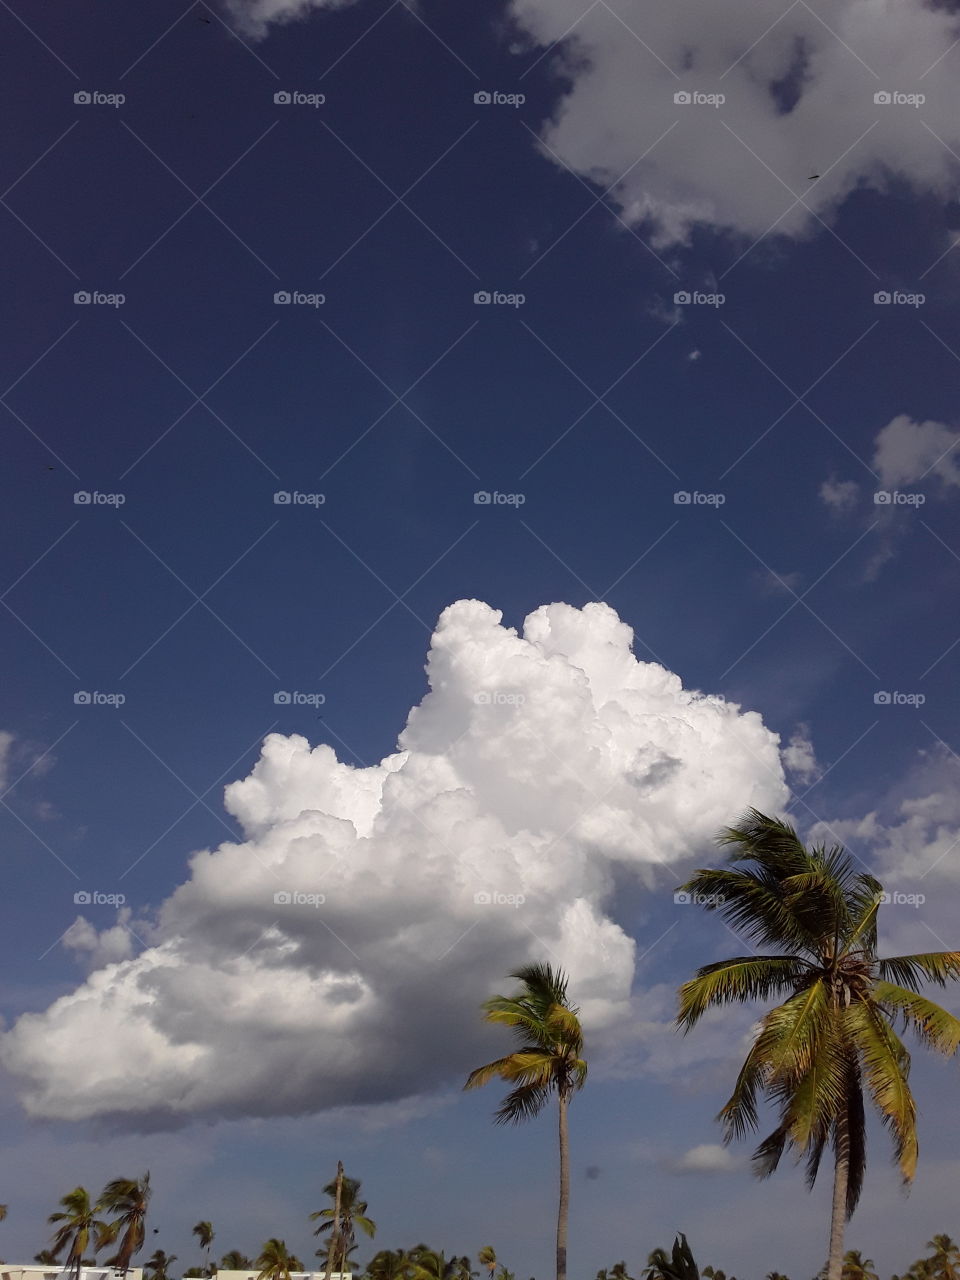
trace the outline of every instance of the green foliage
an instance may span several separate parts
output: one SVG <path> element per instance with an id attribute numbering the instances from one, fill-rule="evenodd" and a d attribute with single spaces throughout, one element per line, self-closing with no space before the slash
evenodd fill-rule
<path id="1" fill-rule="evenodd" d="M 676 1237 L 670 1256 L 662 1249 L 656 1249 L 648 1256 L 648 1262 L 643 1274 L 649 1280 L 700 1280 L 700 1274 L 685 1235 L 681 1233 Z"/>

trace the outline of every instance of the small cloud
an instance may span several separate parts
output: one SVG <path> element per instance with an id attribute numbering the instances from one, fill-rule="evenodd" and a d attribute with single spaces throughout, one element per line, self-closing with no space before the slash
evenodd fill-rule
<path id="1" fill-rule="evenodd" d="M 785 769 L 800 783 L 813 782 L 822 775 L 823 771 L 816 758 L 813 745 L 809 738 L 807 726 L 799 725 L 795 730 L 786 747 L 781 750 L 781 758 Z"/>
<path id="2" fill-rule="evenodd" d="M 794 594 L 798 592 L 803 582 L 803 574 L 798 571 L 780 573 L 767 569 L 757 571 L 756 577 L 763 589 L 770 593 Z"/>
<path id="3" fill-rule="evenodd" d="M 585 1180 L 592 1181 L 599 1179 L 601 1172 L 601 1167 L 594 1165 L 588 1165 L 585 1170 Z"/>
<path id="4" fill-rule="evenodd" d="M 120 908 L 116 925 L 99 931 L 86 917 L 79 915 L 63 936 L 62 941 L 65 948 L 90 971 L 102 968 L 110 964 L 130 959 L 134 955 L 133 936 L 128 924 L 132 913 L 129 908 Z"/>
<path id="5" fill-rule="evenodd" d="M 699 1174 L 723 1174 L 732 1172 L 740 1168 L 740 1162 L 727 1148 L 717 1144 L 701 1144 L 691 1149 L 678 1159 L 667 1162 L 666 1168 L 676 1175 Z"/>
<path id="6" fill-rule="evenodd" d="M 960 486 L 960 473 L 954 453 L 960 443 L 960 436 L 942 423 L 934 421 L 917 422 L 902 413 L 890 421 L 876 436 L 873 464 L 883 486 L 894 487 L 900 484 L 917 484 L 931 474 L 936 477 L 946 486 Z"/>
<path id="7" fill-rule="evenodd" d="M 664 298 L 656 297 L 646 306 L 646 315 L 667 325 L 674 325 L 680 323 L 683 318 L 683 309 L 680 305 L 669 303 Z"/>
<path id="8" fill-rule="evenodd" d="M 838 514 L 847 514 L 856 507 L 859 496 L 859 485 L 853 481 L 839 481 L 832 477 L 822 483 L 819 492 L 822 501 L 832 510 Z"/>
<path id="9" fill-rule="evenodd" d="M 699 349 L 694 349 L 688 353 L 686 358 L 688 362 L 696 362 L 700 360 L 702 354 Z"/>

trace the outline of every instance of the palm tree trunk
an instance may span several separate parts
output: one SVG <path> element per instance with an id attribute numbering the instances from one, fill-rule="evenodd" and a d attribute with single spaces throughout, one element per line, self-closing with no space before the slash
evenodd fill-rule
<path id="1" fill-rule="evenodd" d="M 343 1163 L 338 1160 L 335 1194 L 335 1209 L 333 1223 L 332 1236 L 325 1275 L 325 1280 L 330 1280 L 336 1253 L 340 1244 L 340 1220 L 343 1174 Z"/>
<path id="2" fill-rule="evenodd" d="M 568 1121 L 568 1097 L 566 1091 L 561 1088 L 558 1095 L 559 1105 L 559 1139 L 560 1173 L 559 1198 L 556 1250 L 556 1280 L 566 1280 L 567 1264 L 567 1233 L 569 1202 L 569 1144 Z"/>
<path id="3" fill-rule="evenodd" d="M 849 1137 L 846 1113 L 842 1108 L 836 1120 L 836 1151 L 829 1250 L 825 1280 L 841 1280 L 844 1251 L 844 1234 L 847 1215 L 846 1203 L 849 1167 Z"/>

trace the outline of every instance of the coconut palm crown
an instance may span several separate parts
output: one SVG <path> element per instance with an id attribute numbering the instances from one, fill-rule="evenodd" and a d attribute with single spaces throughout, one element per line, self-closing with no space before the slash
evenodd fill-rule
<path id="1" fill-rule="evenodd" d="M 877 953 L 877 915 L 884 897 L 880 881 L 858 868 L 842 846 L 806 848 L 790 825 L 750 809 L 738 823 L 720 833 L 718 843 L 730 849 L 726 868 L 698 870 L 681 888 L 763 952 L 704 965 L 681 989 L 678 1025 L 688 1032 L 713 1005 L 786 997 L 764 1015 L 731 1096 L 719 1114 L 725 1142 L 758 1128 L 758 1100 L 765 1095 L 779 1110 L 779 1124 L 753 1155 L 754 1171 L 763 1178 L 774 1172 L 787 1146 L 806 1159 L 807 1184 L 813 1187 L 827 1143 L 834 1149 L 834 1193 L 827 1280 L 840 1280 L 843 1256 L 843 1227 L 859 1202 L 865 1170 L 864 1087 L 891 1136 L 895 1161 L 906 1184 L 914 1178 L 917 1161 L 916 1105 L 908 1084 L 910 1056 L 897 1032 L 909 1029 L 924 1046 L 952 1056 L 960 1045 L 960 1020 L 915 990 L 925 981 L 942 986 L 960 976 L 960 951 L 949 951 L 880 958 Z"/>

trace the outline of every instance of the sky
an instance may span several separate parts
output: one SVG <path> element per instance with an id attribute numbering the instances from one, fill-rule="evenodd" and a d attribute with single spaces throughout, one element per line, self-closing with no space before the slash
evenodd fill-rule
<path id="1" fill-rule="evenodd" d="M 960 796 L 955 679 L 960 650 L 958 497 L 959 21 L 954 3 L 593 0 L 499 0 L 479 6 L 411 0 L 226 0 L 57 7 L 0 0 L 3 76 L 2 285 L 3 552 L 0 624 L 6 671 L 0 731 L 5 898 L 0 1053 L 7 1204 L 2 1256 L 25 1261 L 48 1242 L 47 1217 L 70 1188 L 152 1171 L 151 1244 L 196 1264 L 193 1221 L 212 1220 L 217 1254 L 281 1235 L 302 1256 L 338 1158 L 362 1181 L 382 1248 L 427 1242 L 458 1254 L 489 1244 L 519 1277 L 550 1275 L 555 1191 L 554 1125 L 494 1128 L 495 1089 L 462 1095 L 466 1073 L 504 1048 L 479 1005 L 531 959 L 563 965 L 583 1015 L 592 1078 L 572 1109 L 571 1275 L 587 1277 L 623 1257 L 636 1276 L 650 1250 L 685 1231 L 699 1260 L 749 1277 L 814 1274 L 825 1253 L 829 1186 L 808 1194 L 791 1164 L 765 1184 L 751 1178 L 748 1146 L 721 1147 L 715 1116 L 732 1085 L 756 1011 L 711 1016 L 687 1039 L 673 1031 L 676 986 L 741 943 L 673 890 L 695 868 L 716 861 L 715 833 L 750 805 L 787 817 L 807 839 L 841 842 L 897 896 L 880 914 L 883 947 L 900 952 L 956 946 Z M 905 1198 L 879 1130 L 850 1240 L 887 1273 L 905 1268 L 935 1231 L 957 1233 L 957 1068 L 916 1057 L 921 1171 Z"/>

